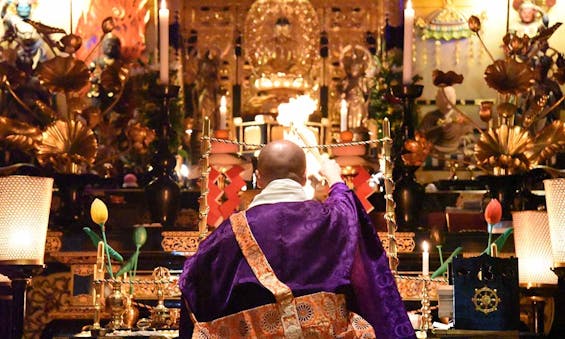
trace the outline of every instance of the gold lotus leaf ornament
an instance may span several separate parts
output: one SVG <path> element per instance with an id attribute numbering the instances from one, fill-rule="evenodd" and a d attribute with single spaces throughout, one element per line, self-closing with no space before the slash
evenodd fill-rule
<path id="1" fill-rule="evenodd" d="M 100 84 L 108 94 L 110 97 L 116 94 L 124 87 L 124 83 L 127 79 L 129 71 L 127 67 L 124 67 L 123 63 L 119 62 L 114 63 L 106 66 L 102 72 L 100 76 Z"/>
<path id="2" fill-rule="evenodd" d="M 404 149 L 409 153 L 402 154 L 401 156 L 405 164 L 409 166 L 420 166 L 423 164 L 433 148 L 433 144 L 427 140 L 423 134 L 417 132 L 414 139 L 409 139 L 404 142 Z"/>
<path id="3" fill-rule="evenodd" d="M 489 129 L 487 133 L 482 133 L 480 138 L 475 147 L 475 153 L 479 167 L 483 168 L 492 172 L 496 175 L 514 174 L 526 171 L 530 168 L 531 162 L 533 143 L 528 131 L 519 126 L 515 126 L 509 127 L 506 123 L 496 128 Z"/>
<path id="4" fill-rule="evenodd" d="M 42 166 L 49 165 L 59 172 L 64 173 L 74 172 L 74 168 L 91 165 L 95 160 L 97 149 L 97 141 L 93 132 L 81 120 L 57 120 L 47 127 L 43 133 L 43 141 L 37 148 L 37 159 Z"/>
<path id="5" fill-rule="evenodd" d="M 131 144 L 133 149 L 139 154 L 144 154 L 148 153 L 150 143 L 154 140 L 156 136 L 155 131 L 147 127 L 138 122 L 134 122 L 136 123 L 129 124 L 126 131 L 126 134 Z"/>
<path id="6" fill-rule="evenodd" d="M 20 121 L 15 120 L 5 117 L 0 117 L 0 143 L 13 146 L 25 152 L 31 151 L 41 142 L 42 134 L 39 128 Z"/>
<path id="7" fill-rule="evenodd" d="M 508 59 L 504 60 L 497 60 L 486 68 L 484 75 L 485 80 L 488 86 L 502 94 L 512 94 L 516 95 L 524 93 L 530 89 L 535 82 L 534 76 L 534 72 L 529 68 L 527 64 L 518 62 L 512 59 Z"/>
<path id="8" fill-rule="evenodd" d="M 565 127 L 563 121 L 555 121 L 546 126 L 538 133 L 532 150 L 529 156 L 531 159 L 535 159 L 534 166 L 545 160 L 550 158 L 565 147 Z"/>
<path id="9" fill-rule="evenodd" d="M 453 71 L 444 72 L 437 69 L 432 72 L 433 84 L 438 87 L 443 87 L 452 86 L 455 84 L 461 84 L 464 78 L 463 75 L 456 73 Z"/>
<path id="10" fill-rule="evenodd" d="M 38 66 L 37 75 L 44 86 L 51 92 L 64 92 L 62 93 L 76 92 L 85 87 L 89 82 L 90 73 L 85 63 L 82 61 L 72 57 L 67 57 L 57 56 L 42 63 Z"/>
<path id="11" fill-rule="evenodd" d="M 530 41 L 529 36 L 524 34 L 522 37 L 520 37 L 514 33 L 508 33 L 503 37 L 503 41 L 504 47 L 509 55 L 526 56 L 529 49 Z"/>

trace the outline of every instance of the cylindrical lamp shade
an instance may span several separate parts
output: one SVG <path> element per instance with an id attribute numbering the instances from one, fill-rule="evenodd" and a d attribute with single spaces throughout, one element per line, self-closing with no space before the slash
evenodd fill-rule
<path id="1" fill-rule="evenodd" d="M 549 226 L 547 213 L 542 211 L 521 211 L 512 213 L 514 232 L 515 251 L 518 258 L 519 278 L 520 284 L 528 287 L 532 287 L 549 284 L 553 285 L 558 283 L 558 278 L 551 269 L 553 262 Z"/>
<path id="2" fill-rule="evenodd" d="M 46 237 L 51 203 L 53 178 L 21 176 L 0 177 L 0 265 L 12 264 L 19 265 L 43 265 Z"/>
<path id="3" fill-rule="evenodd" d="M 565 266 L 565 181 L 564 177 L 559 179 L 554 179 L 544 180 L 545 192 L 547 209 L 552 247 L 553 261 L 555 267 L 561 267 Z"/>

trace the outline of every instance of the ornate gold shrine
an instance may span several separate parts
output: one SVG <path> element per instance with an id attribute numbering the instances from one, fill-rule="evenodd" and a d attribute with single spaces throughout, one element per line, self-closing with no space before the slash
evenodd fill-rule
<path id="1" fill-rule="evenodd" d="M 280 103 L 297 94 L 309 94 L 314 98 L 327 97 L 327 107 L 321 107 L 321 115 L 335 122 L 339 121 L 339 103 L 341 96 L 338 86 L 346 75 L 340 59 L 346 46 L 360 46 L 375 54 L 382 50 L 381 38 L 386 16 L 390 24 L 398 26 L 401 20 L 398 1 L 356 0 L 344 1 L 302 0 L 210 1 L 182 2 L 181 24 L 183 36 L 188 37 L 187 53 L 184 57 L 185 83 L 196 83 L 197 93 L 194 97 L 195 111 L 202 113 L 201 108 L 205 103 L 207 95 L 212 95 L 214 102 L 219 103 L 220 96 L 224 94 L 228 97 L 228 126 L 234 116 L 254 116 L 258 114 L 272 113 Z M 203 61 L 212 61 L 210 55 L 214 56 L 219 76 L 209 77 L 209 82 L 202 78 Z M 198 87 L 199 82 L 208 84 L 215 82 L 216 89 Z M 320 117 L 313 116 L 318 122 Z"/>

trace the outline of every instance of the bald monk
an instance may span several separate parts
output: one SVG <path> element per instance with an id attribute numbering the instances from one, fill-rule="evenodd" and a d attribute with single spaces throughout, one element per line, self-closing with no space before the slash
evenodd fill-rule
<path id="1" fill-rule="evenodd" d="M 245 213 L 247 223 L 259 246 L 275 274 L 276 278 L 289 287 L 295 298 L 323 291 L 344 295 L 348 311 L 357 313 L 372 326 L 377 338 L 411 338 L 415 336 L 388 265 L 386 254 L 362 206 L 354 194 L 343 182 L 339 165 L 334 160 L 327 160 L 322 164 L 320 172 L 326 179 L 330 187 L 329 196 L 325 202 L 310 200 L 306 197 L 302 187 L 306 181 L 306 159 L 303 150 L 291 142 L 282 140 L 269 143 L 263 148 L 258 159 L 257 182 L 262 191 L 254 199 Z M 250 266 L 247 255 L 243 253 L 234 232 L 240 233 L 239 228 L 232 225 L 232 220 L 226 220 L 208 237 L 200 245 L 196 254 L 186 260 L 179 282 L 182 295 L 180 338 L 190 338 L 194 330 L 193 322 L 207 322 L 276 301 L 274 295 L 262 285 Z M 238 328 L 224 331 L 234 338 L 233 331 L 239 331 L 235 337 L 257 337 L 257 333 L 249 335 L 249 323 L 240 320 Z M 299 308 L 298 315 L 308 317 L 308 308 Z"/>

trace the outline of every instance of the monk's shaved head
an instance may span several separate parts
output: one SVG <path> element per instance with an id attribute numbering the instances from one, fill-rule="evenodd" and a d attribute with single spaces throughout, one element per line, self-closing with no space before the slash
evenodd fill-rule
<path id="1" fill-rule="evenodd" d="M 261 187 L 265 187 L 270 182 L 277 179 L 292 179 L 304 185 L 306 181 L 306 157 L 304 152 L 299 146 L 292 142 L 285 140 L 278 140 L 267 144 L 261 151 L 258 158 L 258 182 Z"/>

